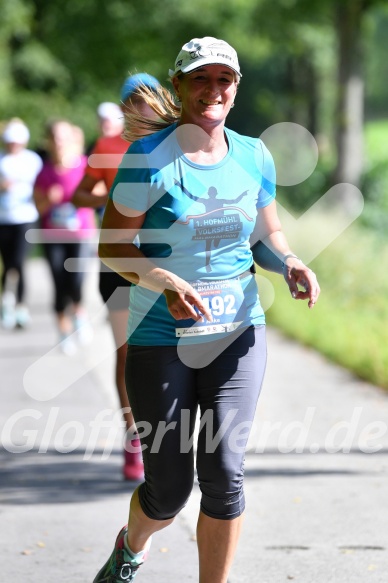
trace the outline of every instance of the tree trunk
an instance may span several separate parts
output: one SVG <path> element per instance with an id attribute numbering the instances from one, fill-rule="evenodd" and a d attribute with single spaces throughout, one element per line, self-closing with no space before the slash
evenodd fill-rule
<path id="1" fill-rule="evenodd" d="M 364 86 L 362 60 L 363 54 L 361 27 L 363 14 L 365 6 L 363 0 L 342 0 L 336 3 L 336 8 L 339 63 L 338 72 L 338 94 L 336 127 L 337 155 L 337 166 L 335 172 L 335 182 L 346 182 L 359 187 L 364 162 L 363 147 L 364 97 Z"/>
<path id="2" fill-rule="evenodd" d="M 288 113 L 289 120 L 299 124 L 306 128 L 314 136 L 316 136 L 318 123 L 317 122 L 317 110 L 318 98 L 317 80 L 315 70 L 310 58 L 307 55 L 297 56 L 292 56 L 289 60 L 288 65 L 287 84 L 287 88 L 290 94 L 290 108 Z"/>

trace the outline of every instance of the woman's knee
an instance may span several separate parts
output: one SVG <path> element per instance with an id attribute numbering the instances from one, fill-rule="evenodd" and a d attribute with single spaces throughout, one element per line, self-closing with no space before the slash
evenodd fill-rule
<path id="1" fill-rule="evenodd" d="M 218 467 L 218 470 L 215 465 L 212 470 L 205 473 L 206 479 L 202 480 L 199 475 L 199 484 L 202 496 L 201 499 L 201 508 L 204 513 L 213 518 L 230 520 L 241 515 L 244 509 L 245 505 L 243 486 L 243 467 L 233 468 L 226 466 Z"/>
<path id="2" fill-rule="evenodd" d="M 147 516 L 155 520 L 163 520 L 170 519 L 176 516 L 186 504 L 192 490 L 194 477 L 192 473 L 185 476 L 177 476 L 172 473 L 166 479 L 162 480 L 156 474 L 153 482 L 146 481 L 139 489 L 139 498 L 142 509 Z"/>

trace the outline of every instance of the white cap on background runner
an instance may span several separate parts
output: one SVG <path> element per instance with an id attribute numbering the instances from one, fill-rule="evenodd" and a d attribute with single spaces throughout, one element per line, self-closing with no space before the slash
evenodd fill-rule
<path id="1" fill-rule="evenodd" d="M 6 126 L 2 135 L 2 140 L 6 143 L 10 143 L 25 144 L 29 141 L 30 135 L 29 131 L 26 125 L 21 121 L 10 121 Z"/>

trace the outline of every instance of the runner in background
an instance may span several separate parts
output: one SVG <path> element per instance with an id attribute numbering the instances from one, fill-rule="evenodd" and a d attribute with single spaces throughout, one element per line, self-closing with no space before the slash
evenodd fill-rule
<path id="1" fill-rule="evenodd" d="M 24 265 L 29 247 L 25 237 L 27 231 L 38 220 L 38 214 L 33 199 L 33 186 L 36 177 L 42 166 L 42 160 L 36 153 L 26 148 L 30 135 L 27 127 L 20 119 L 13 119 L 5 127 L 2 136 L 5 151 L 0 153 L 0 255 L 3 266 L 1 278 L 1 324 L 6 329 L 23 328 L 28 324 L 30 319 L 28 309 L 25 303 L 25 288 Z"/>
<path id="2" fill-rule="evenodd" d="M 99 147 L 95 141 L 92 146 L 86 150 L 88 155 L 95 153 L 96 146 L 99 154 L 99 149 L 104 148 L 104 145 L 111 148 L 113 152 L 122 153 L 123 145 L 123 141 L 121 135 L 124 129 L 124 118 L 122 110 L 118 104 L 111 102 L 103 102 L 98 106 L 97 111 L 98 123 L 100 132 L 99 143 Z M 107 195 L 108 191 L 104 179 L 103 178 L 93 187 L 93 195 L 98 196 L 102 196 Z M 101 222 L 105 206 L 104 204 L 96 209 L 99 220 Z M 105 145 L 103 138 L 108 138 Z"/>
<path id="3" fill-rule="evenodd" d="M 121 108 L 114 103 L 104 102 L 97 109 L 102 135 L 97 141 L 91 153 L 93 165 L 89 163 L 82 179 L 74 194 L 72 201 L 77 207 L 90 207 L 98 210 L 103 208 L 108 198 L 108 193 L 113 183 L 123 156 L 130 144 L 122 138 L 124 124 L 124 111 L 129 108 L 134 108 L 144 115 L 155 116 L 154 112 L 137 94 L 138 88 L 143 86 L 155 91 L 159 86 L 159 82 L 153 77 L 143 72 L 127 77 L 121 89 Z M 127 327 L 130 283 L 112 270 L 101 264 L 99 288 L 102 298 L 108 309 L 109 317 L 116 347 L 115 379 L 126 428 L 126 441 L 124 447 L 123 477 L 128 480 L 142 480 L 144 473 L 140 443 L 137 435 L 125 385 L 125 366 L 127 346 Z"/>
<path id="4" fill-rule="evenodd" d="M 97 113 L 101 135 L 103 137 L 114 137 L 121 134 L 124 129 L 124 118 L 122 110 L 118 104 L 111 102 L 102 102 L 97 109 Z"/>
<path id="5" fill-rule="evenodd" d="M 88 256 L 90 247 L 87 242 L 91 237 L 95 228 L 94 212 L 87 208 L 76 209 L 71 202 L 72 195 L 82 176 L 88 160 L 83 153 L 84 142 L 82 129 L 65 120 L 57 120 L 48 124 L 46 132 L 48 156 L 36 180 L 34 188 L 34 200 L 40 216 L 43 248 L 52 274 L 55 294 L 54 305 L 59 334 L 60 348 L 64 354 L 71 355 L 76 352 L 78 344 L 87 344 L 91 339 L 92 331 L 82 304 L 82 287 L 84 276 L 82 265 L 76 262 Z M 74 262 L 72 266 L 64 266 L 67 260 Z"/>

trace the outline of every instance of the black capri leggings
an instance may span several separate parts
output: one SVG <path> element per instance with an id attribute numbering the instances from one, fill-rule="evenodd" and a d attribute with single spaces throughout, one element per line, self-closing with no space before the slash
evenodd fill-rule
<path id="1" fill-rule="evenodd" d="M 244 511 L 243 475 L 244 453 L 262 384 L 266 362 L 265 326 L 251 327 L 244 331 L 209 364 L 202 368 L 190 368 L 179 359 L 176 346 L 128 346 L 126 373 L 127 390 L 142 445 L 145 470 L 145 482 L 139 487 L 139 497 L 141 506 L 146 515 L 152 519 L 161 520 L 172 518 L 184 507 L 191 492 L 194 478 L 194 454 L 190 442 L 194 427 L 198 405 L 201 413 L 201 424 L 198 438 L 196 466 L 201 493 L 201 510 L 210 517 L 229 520 L 237 517 Z"/>
<path id="2" fill-rule="evenodd" d="M 77 242 L 62 243 L 54 242 L 44 244 L 43 247 L 52 275 L 55 289 L 54 309 L 56 313 L 62 313 L 71 302 L 77 304 L 81 302 L 82 290 L 82 286 L 85 274 L 81 271 L 74 272 L 68 271 L 65 267 L 65 261 L 68 259 L 87 257 L 87 245 Z"/>
<path id="3" fill-rule="evenodd" d="M 1 278 L 1 287 L 3 291 L 6 283 L 7 276 L 10 270 L 15 270 L 19 276 L 16 292 L 16 299 L 17 303 L 23 303 L 25 291 L 24 263 L 30 247 L 29 243 L 26 240 L 25 236 L 29 228 L 34 225 L 30 223 L 25 223 L 21 224 L 0 224 L 0 254 L 3 264 L 3 272 Z"/>
<path id="4" fill-rule="evenodd" d="M 100 264 L 99 289 L 101 296 L 109 311 L 116 311 L 127 310 L 129 305 L 129 289 L 132 284 L 117 273 L 111 270 L 101 262 Z"/>

